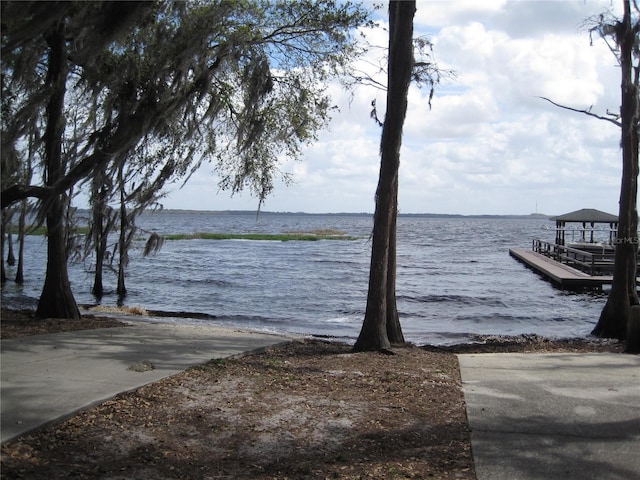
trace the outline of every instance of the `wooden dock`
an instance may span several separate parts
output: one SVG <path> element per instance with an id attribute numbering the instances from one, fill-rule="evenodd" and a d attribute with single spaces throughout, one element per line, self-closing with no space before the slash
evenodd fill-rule
<path id="1" fill-rule="evenodd" d="M 586 288 L 601 289 L 603 285 L 611 285 L 613 278 L 611 275 L 601 276 L 593 276 L 567 265 L 558 262 L 537 252 L 523 248 L 514 248 L 509 250 L 510 255 L 542 275 L 547 278 L 562 289 L 582 289 Z"/>

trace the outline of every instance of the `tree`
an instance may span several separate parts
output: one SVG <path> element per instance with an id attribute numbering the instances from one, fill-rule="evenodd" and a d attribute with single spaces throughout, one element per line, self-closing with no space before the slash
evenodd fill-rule
<path id="1" fill-rule="evenodd" d="M 104 169 L 96 170 L 96 172 L 91 180 L 91 193 L 90 197 L 91 209 L 91 216 L 89 232 L 85 238 L 85 251 L 89 252 L 93 249 L 95 256 L 95 261 L 94 280 L 92 289 L 92 293 L 98 300 L 101 299 L 104 293 L 103 276 L 103 270 L 106 262 L 108 251 L 108 236 L 114 225 L 116 220 L 115 213 L 108 202 L 110 194 L 112 190 L 111 182 Z"/>
<path id="2" fill-rule="evenodd" d="M 387 330 L 389 312 L 397 318 L 397 312 L 388 309 L 390 299 L 395 310 L 395 274 L 390 274 L 395 268 L 395 228 L 397 213 L 398 174 L 403 125 L 407 109 L 408 90 L 411 81 L 414 62 L 413 51 L 413 19 L 416 9 L 415 1 L 391 0 L 389 4 L 389 43 L 387 105 L 381 140 L 381 164 L 376 199 L 367 303 L 363 326 L 353 349 L 358 351 L 389 349 L 391 345 Z M 389 297 L 392 290 L 393 299 Z"/>
<path id="3" fill-rule="evenodd" d="M 257 1 L 243 2 L 76 2 L 48 4 L 41 2 L 2 2 L 2 74 L 3 105 L 12 99 L 10 123 L 3 125 L 3 144 L 18 159 L 26 129 L 47 105 L 53 94 L 41 65 L 53 58 L 52 34 L 57 32 L 64 42 L 60 45 L 61 73 L 69 72 L 69 81 L 57 83 L 74 89 L 70 96 L 84 108 L 85 123 L 74 133 L 78 156 L 65 162 L 43 186 L 14 182 L 2 185 L 2 208 L 27 197 L 39 198 L 62 219 L 56 199 L 74 185 L 107 168 L 113 173 L 132 157 L 145 158 L 151 169 L 140 173 L 139 180 L 153 171 L 169 173 L 163 182 L 187 177 L 204 162 L 212 162 L 222 177 L 220 187 L 236 192 L 248 187 L 262 202 L 272 190 L 279 157 L 299 157 L 302 145 L 315 139 L 315 132 L 327 123 L 331 106 L 324 87 L 326 80 L 347 68 L 349 60 L 357 53 L 349 31 L 366 23 L 369 12 L 361 6 L 327 0 L 290 2 L 285 0 Z M 52 303 L 72 301 L 67 295 L 59 296 L 52 291 L 37 313 L 61 315 L 74 307 L 54 307 Z M 64 108 L 58 110 L 57 135 L 71 135 L 64 128 Z M 50 267 L 60 269 L 64 266 L 51 260 Z M 58 246 L 49 254 L 60 255 Z"/>
<path id="4" fill-rule="evenodd" d="M 595 25 L 590 28 L 590 32 L 598 34 L 607 44 L 616 57 L 621 70 L 621 107 L 619 112 L 607 112 L 606 116 L 597 114 L 588 109 L 576 109 L 558 104 L 547 98 L 543 99 L 559 107 L 613 123 L 621 129 L 622 175 L 619 203 L 618 229 L 616 238 L 613 282 L 607 300 L 592 334 L 602 337 L 624 340 L 627 334 L 627 327 L 631 314 L 631 306 L 639 304 L 636 285 L 638 242 L 637 183 L 638 175 L 638 153 L 639 147 L 638 134 L 640 127 L 640 98 L 639 94 L 640 82 L 640 10 L 634 0 L 635 19 L 632 19 L 631 0 L 623 0 L 623 18 L 619 20 L 608 14 L 602 14 L 592 21 Z"/>
<path id="5" fill-rule="evenodd" d="M 66 35 L 64 24 L 59 21 L 47 34 L 46 39 L 49 50 L 46 82 L 46 86 L 50 91 L 49 98 L 46 108 L 46 128 L 44 136 L 44 158 L 46 169 L 46 186 L 53 186 L 64 174 L 64 165 L 62 155 L 62 144 L 64 124 L 64 100 L 68 73 Z M 63 194 L 56 194 L 49 198 L 46 206 L 47 244 L 47 266 L 44 285 L 36 312 L 37 317 L 69 318 L 74 319 L 80 318 L 80 313 L 72 293 L 67 271 L 65 243 Z"/>
<path id="6" fill-rule="evenodd" d="M 631 306 L 639 303 L 636 284 L 638 243 L 638 230 L 637 193 L 640 110 L 639 82 L 640 74 L 640 20 L 636 15 L 636 20 L 632 23 L 630 0 L 623 0 L 624 12 L 622 20 L 612 25 L 615 41 L 619 48 L 619 61 L 621 69 L 621 107 L 620 116 L 622 159 L 622 177 L 619 206 L 619 220 L 616 240 L 614 273 L 612 287 L 598 322 L 592 334 L 603 337 L 626 339 L 627 327 L 631 314 Z M 600 31 L 604 34 L 609 30 L 606 25 L 602 25 Z M 637 15 L 639 6 L 634 2 Z"/>
<path id="7" fill-rule="evenodd" d="M 5 268 L 4 257 L 4 249 L 6 234 L 6 226 L 7 222 L 5 220 L 5 212 L 3 209 L 0 219 L 0 281 L 3 286 L 7 280 Z"/>
<path id="8" fill-rule="evenodd" d="M 33 212 L 34 208 L 29 203 L 29 199 L 23 199 L 20 203 L 19 225 L 18 229 L 19 243 L 19 247 L 18 266 L 16 272 L 15 282 L 19 284 L 24 284 L 24 253 L 26 230 L 27 226 L 26 224 L 27 214 Z M 28 183 L 30 182 L 33 174 L 34 150 L 34 144 L 38 143 L 34 137 L 39 133 L 37 131 L 28 135 L 28 140 L 27 153 L 24 164 L 23 171 L 23 178 Z"/>
<path id="9" fill-rule="evenodd" d="M 177 168 L 182 175 L 208 160 L 216 162 L 222 176 L 221 186 L 236 190 L 248 186 L 261 198 L 271 190 L 274 172 L 273 156 L 282 153 L 298 157 L 301 144 L 315 139 L 315 131 L 326 124 L 331 106 L 324 92 L 324 82 L 347 67 L 350 59 L 357 53 L 348 31 L 366 23 L 369 12 L 349 2 L 338 5 L 332 0 L 290 2 L 281 0 L 270 2 L 237 2 L 207 3 L 139 2 L 147 8 L 132 8 L 128 15 L 138 22 L 135 33 L 122 42 L 100 50 L 120 30 L 133 21 L 119 11 L 111 11 L 113 2 L 92 2 L 77 11 L 56 13 L 55 18 L 73 14 L 73 24 L 83 24 L 80 33 L 68 32 L 71 45 L 83 47 L 70 56 L 84 86 L 90 87 L 90 99 L 102 106 L 103 123 L 86 132 L 83 158 L 52 188 L 14 183 L 2 189 L 2 207 L 26 197 L 45 198 L 89 176 L 95 168 L 123 153 L 146 147 L 165 150 L 164 159 L 182 158 Z M 23 51 L 30 46 L 28 31 L 36 36 L 45 29 L 36 13 L 14 29 L 3 29 L 3 61 L 10 76 L 23 75 L 16 66 Z M 3 13 L 3 18 L 28 12 L 31 4 L 20 2 L 2 2 L 15 8 Z M 97 30 L 112 21 L 113 25 L 109 37 Z M 28 103 L 20 112 L 25 115 L 34 108 Z M 17 134 L 5 136 L 15 146 Z M 158 148 L 152 142 L 166 142 Z M 42 2 L 33 2 L 37 11 Z M 17 86 L 6 84 L 5 91 Z"/>
<path id="10" fill-rule="evenodd" d="M 16 271 L 15 281 L 18 285 L 24 283 L 24 253 L 26 222 L 26 217 L 29 207 L 26 199 L 21 202 L 19 217 L 18 230 L 19 253 L 18 254 L 18 263 Z"/>
<path id="11" fill-rule="evenodd" d="M 35 3 L 17 5 L 12 2 L 3 2 L 2 20 L 9 18 L 7 25 L 3 25 L 2 49 L 3 57 L 3 94 L 10 92 L 9 100 L 19 103 L 3 131 L 3 144 L 7 143 L 10 156 L 16 158 L 24 139 L 25 131 L 31 133 L 40 126 L 37 122 L 42 115 L 44 128 L 42 137 L 41 154 L 45 186 L 41 188 L 48 191 L 47 195 L 40 196 L 47 227 L 47 265 L 44 284 L 36 312 L 38 317 L 71 318 L 80 318 L 80 313 L 72 293 L 67 270 L 67 233 L 65 229 L 65 192 L 73 183 L 62 189 L 55 188 L 65 177 L 68 161 L 63 155 L 62 147 L 65 135 L 65 98 L 70 71 L 79 66 L 69 59 L 83 52 L 73 48 L 70 37 L 77 41 L 87 26 L 80 22 L 74 25 L 72 20 L 87 20 L 94 13 L 92 5 Z M 100 34 L 107 32 L 120 22 L 119 18 L 111 25 L 105 25 Z M 111 39 L 108 35 L 100 41 L 105 42 Z M 16 199 L 24 200 L 28 195 Z"/>

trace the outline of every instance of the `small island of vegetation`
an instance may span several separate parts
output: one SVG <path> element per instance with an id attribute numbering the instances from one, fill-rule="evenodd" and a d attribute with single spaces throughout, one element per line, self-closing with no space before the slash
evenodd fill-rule
<path id="1" fill-rule="evenodd" d="M 287 232 L 275 234 L 261 233 L 220 233 L 200 232 L 189 234 L 172 234 L 164 236 L 164 240 L 185 240 L 194 239 L 217 240 L 243 240 L 266 241 L 307 241 L 330 240 L 356 240 L 357 237 L 350 236 L 343 232 L 331 229 L 318 229 L 320 230 L 293 232 Z"/>

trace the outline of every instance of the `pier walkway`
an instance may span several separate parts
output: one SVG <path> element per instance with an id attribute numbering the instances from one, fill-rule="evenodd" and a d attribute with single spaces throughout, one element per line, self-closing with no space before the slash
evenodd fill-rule
<path id="1" fill-rule="evenodd" d="M 570 266 L 558 262 L 540 253 L 524 248 L 513 248 L 509 250 L 510 255 L 544 276 L 561 288 L 571 289 L 590 288 L 602 288 L 603 285 L 611 284 L 613 279 L 613 275 L 590 275 Z"/>

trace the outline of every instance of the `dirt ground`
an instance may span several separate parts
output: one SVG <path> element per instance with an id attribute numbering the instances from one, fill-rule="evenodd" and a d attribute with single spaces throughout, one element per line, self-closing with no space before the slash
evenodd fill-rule
<path id="1" fill-rule="evenodd" d="M 353 353 L 348 345 L 310 339 L 242 358 L 214 361 L 114 398 L 50 428 L 2 445 L 1 477 L 8 479 L 216 479 L 389 479 L 412 478 L 443 479 L 475 479 L 475 474 L 456 352 L 520 351 L 529 352 L 622 351 L 622 345 L 614 342 L 578 340 L 554 342 L 535 336 L 515 337 L 484 337 L 479 344 L 442 348 L 398 347 L 393 355 L 378 353 Z M 76 322 L 35 320 L 29 312 L 2 311 L 2 338 L 80 328 L 116 327 L 123 324 L 112 319 L 89 317 Z"/>

